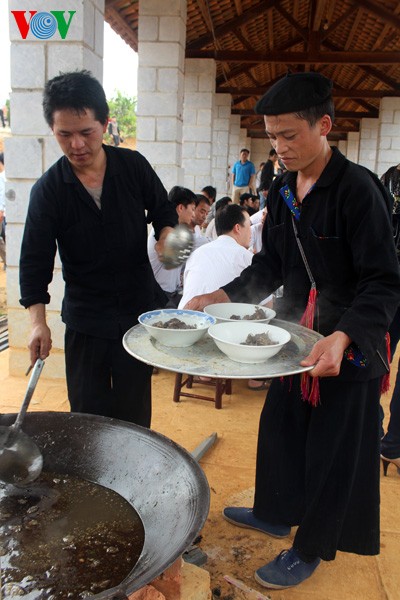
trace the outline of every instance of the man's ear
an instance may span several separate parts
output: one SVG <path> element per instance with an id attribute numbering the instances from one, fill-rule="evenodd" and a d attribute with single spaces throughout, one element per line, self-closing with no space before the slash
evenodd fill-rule
<path id="1" fill-rule="evenodd" d="M 333 125 L 332 122 L 331 117 L 327 114 L 325 114 L 320 120 L 320 135 L 323 136 L 327 136 L 331 130 Z"/>

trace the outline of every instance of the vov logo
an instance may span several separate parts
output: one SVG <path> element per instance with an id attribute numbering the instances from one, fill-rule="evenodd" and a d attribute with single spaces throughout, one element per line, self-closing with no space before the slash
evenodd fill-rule
<path id="1" fill-rule="evenodd" d="M 26 11 L 22 10 L 11 10 L 14 17 L 22 38 L 26 40 L 29 30 L 37 39 L 46 40 L 54 36 L 58 29 L 61 38 L 65 39 L 67 35 L 72 19 L 76 11 L 68 11 L 69 15 L 68 23 L 64 15 L 66 11 L 62 11 L 38 12 L 34 10 L 29 10 L 29 20 L 27 20 Z"/>

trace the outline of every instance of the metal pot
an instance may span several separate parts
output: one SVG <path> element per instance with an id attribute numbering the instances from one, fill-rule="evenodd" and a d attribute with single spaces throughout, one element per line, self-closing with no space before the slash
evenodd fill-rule
<path id="1" fill-rule="evenodd" d="M 201 468 L 188 452 L 163 435 L 130 423 L 104 417 L 76 413 L 36 412 L 25 415 L 24 430 L 35 441 L 43 455 L 44 461 L 43 471 L 50 471 L 77 476 L 111 489 L 119 494 L 135 508 L 142 520 L 145 532 L 144 548 L 138 562 L 123 582 L 118 586 L 92 597 L 101 600 L 123 599 L 150 582 L 172 564 L 192 543 L 206 520 L 209 508 L 209 486 Z M 7 425 L 14 422 L 16 415 L 1 415 L 0 424 Z"/>

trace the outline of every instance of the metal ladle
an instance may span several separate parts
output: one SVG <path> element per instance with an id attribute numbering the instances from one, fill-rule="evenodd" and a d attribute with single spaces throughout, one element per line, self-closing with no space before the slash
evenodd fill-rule
<path id="1" fill-rule="evenodd" d="M 0 426 L 0 481 L 8 484 L 12 484 L 22 486 L 34 481 L 41 473 L 43 465 L 43 457 L 38 447 L 34 441 L 20 429 L 44 365 L 44 361 L 38 358 L 32 370 L 32 372 L 21 408 L 13 425 L 9 426 Z"/>
<path id="2" fill-rule="evenodd" d="M 169 233 L 165 240 L 163 254 L 160 259 L 166 269 L 173 269 L 183 264 L 188 258 L 192 251 L 194 243 L 194 235 L 186 225 L 177 225 L 171 233 Z"/>

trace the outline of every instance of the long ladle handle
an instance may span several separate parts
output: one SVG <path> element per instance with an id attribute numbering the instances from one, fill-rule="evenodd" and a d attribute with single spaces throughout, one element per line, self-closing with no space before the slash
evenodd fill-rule
<path id="1" fill-rule="evenodd" d="M 14 423 L 12 427 L 14 431 L 19 429 L 21 426 L 37 384 L 39 378 L 42 371 L 44 365 L 44 361 L 38 358 L 32 370 L 32 373 L 29 381 L 27 390 L 20 410 Z"/>

